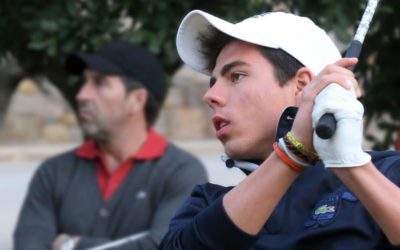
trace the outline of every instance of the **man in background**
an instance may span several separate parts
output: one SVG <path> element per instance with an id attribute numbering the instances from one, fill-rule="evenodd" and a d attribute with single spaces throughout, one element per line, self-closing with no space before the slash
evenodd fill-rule
<path id="1" fill-rule="evenodd" d="M 30 184 L 28 192 L 20 214 L 14 236 L 14 246 L 16 250 L 39 249 L 67 250 L 76 249 L 85 249 L 143 232 L 145 236 L 114 249 L 156 249 L 167 230 L 169 220 L 191 190 L 195 184 L 207 182 L 207 177 L 204 168 L 198 159 L 170 143 L 152 128 L 167 93 L 167 86 L 161 66 L 156 57 L 143 47 L 123 41 L 111 41 L 95 53 L 79 53 L 68 58 L 66 66 L 70 73 L 83 76 L 85 80 L 76 97 L 79 107 L 79 117 L 81 126 L 87 141 L 78 148 L 47 160 L 37 170 Z"/>

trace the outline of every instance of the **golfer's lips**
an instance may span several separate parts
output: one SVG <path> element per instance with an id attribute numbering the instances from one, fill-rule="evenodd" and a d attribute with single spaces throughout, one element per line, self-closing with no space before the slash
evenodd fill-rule
<path id="1" fill-rule="evenodd" d="M 225 135 L 230 126 L 230 121 L 220 116 L 214 116 L 212 119 L 214 127 L 215 127 L 216 131 L 216 136 L 219 138 Z"/>

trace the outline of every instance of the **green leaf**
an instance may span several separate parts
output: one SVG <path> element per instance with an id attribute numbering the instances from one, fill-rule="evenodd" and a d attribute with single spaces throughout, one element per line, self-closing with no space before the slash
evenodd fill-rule
<path id="1" fill-rule="evenodd" d="M 66 6 L 66 10 L 67 10 L 69 15 L 73 16 L 77 16 L 79 15 L 79 11 L 78 2 L 74 0 L 69 0 L 65 1 Z"/>
<path id="2" fill-rule="evenodd" d="M 52 57 L 56 56 L 57 52 L 57 45 L 54 41 L 54 43 L 51 43 L 48 47 L 46 51 L 47 54 L 51 57 Z"/>
<path id="3" fill-rule="evenodd" d="M 52 42 L 50 39 L 48 40 L 36 40 L 32 41 L 28 44 L 28 48 L 35 50 L 41 50 L 49 46 Z"/>
<path id="4" fill-rule="evenodd" d="M 74 40 L 66 40 L 62 45 L 62 51 L 64 54 L 68 54 L 73 53 L 78 50 L 79 50 L 78 43 L 78 41 Z"/>
<path id="5" fill-rule="evenodd" d="M 85 2 L 88 10 L 91 12 L 95 12 L 97 8 L 97 4 L 98 5 L 96 1 L 94 0 L 86 0 Z"/>
<path id="6" fill-rule="evenodd" d="M 40 24 L 41 28 L 45 31 L 52 32 L 57 31 L 59 27 L 58 26 L 57 22 L 54 20 L 48 19 L 45 19 L 41 20 Z"/>

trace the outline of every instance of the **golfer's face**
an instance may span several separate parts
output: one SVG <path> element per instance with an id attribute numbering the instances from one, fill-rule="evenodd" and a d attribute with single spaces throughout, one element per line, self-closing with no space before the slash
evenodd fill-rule
<path id="1" fill-rule="evenodd" d="M 272 150 L 272 143 L 274 139 L 277 123 L 281 113 L 286 106 L 295 104 L 294 89 L 293 84 L 289 84 L 281 87 L 275 77 L 272 65 L 262 55 L 255 45 L 239 41 L 233 41 L 224 47 L 217 59 L 210 83 L 210 88 L 204 96 L 204 100 L 214 111 L 213 121 L 216 131 L 217 138 L 223 143 L 226 153 L 233 158 L 265 158 Z"/>

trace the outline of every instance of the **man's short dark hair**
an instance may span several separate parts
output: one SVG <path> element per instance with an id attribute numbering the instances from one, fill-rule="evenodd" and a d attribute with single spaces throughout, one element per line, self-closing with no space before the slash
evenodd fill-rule
<path id="1" fill-rule="evenodd" d="M 153 125 L 155 122 L 157 118 L 160 111 L 162 105 L 162 101 L 158 101 L 154 96 L 151 91 L 148 91 L 144 85 L 138 81 L 130 77 L 122 76 L 121 78 L 126 90 L 127 94 L 136 89 L 143 88 L 147 90 L 148 95 L 147 100 L 145 106 L 145 114 L 146 120 L 148 124 Z"/>
<path id="2" fill-rule="evenodd" d="M 295 76 L 296 72 L 301 68 L 305 66 L 288 53 L 281 49 L 277 49 L 261 46 L 257 46 L 264 57 L 270 61 L 274 68 L 275 76 L 279 82 L 280 86 L 282 86 L 290 79 Z M 230 42 L 237 39 L 217 30 L 213 26 L 209 26 L 209 32 L 201 34 L 198 39 L 200 40 L 201 44 L 201 52 L 207 61 L 207 70 L 212 71 L 216 64 L 216 60 L 219 54 L 224 47 Z"/>

